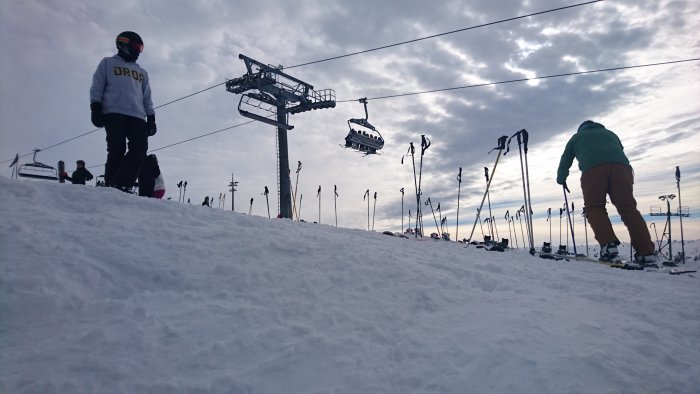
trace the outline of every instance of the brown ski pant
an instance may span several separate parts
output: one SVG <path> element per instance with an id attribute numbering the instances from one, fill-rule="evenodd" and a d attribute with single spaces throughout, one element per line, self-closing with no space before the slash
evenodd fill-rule
<path id="1" fill-rule="evenodd" d="M 587 217 L 596 239 L 601 246 L 618 241 L 606 210 L 606 195 L 610 195 L 610 200 L 616 208 L 629 232 L 631 243 L 637 254 L 641 256 L 650 255 L 654 253 L 655 248 L 650 236 L 646 223 L 637 208 L 633 193 L 634 174 L 631 167 L 621 163 L 607 163 L 596 166 L 585 171 L 581 177 L 581 185 Z"/>

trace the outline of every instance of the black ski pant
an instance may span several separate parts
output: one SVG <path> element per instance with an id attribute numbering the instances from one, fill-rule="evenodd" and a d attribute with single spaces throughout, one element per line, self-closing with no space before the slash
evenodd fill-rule
<path id="1" fill-rule="evenodd" d="M 146 128 L 146 123 L 143 119 L 122 114 L 111 113 L 105 115 L 105 124 L 107 147 L 107 161 L 105 165 L 105 182 L 107 186 L 124 187 L 133 187 L 148 149 L 148 138 Z"/>

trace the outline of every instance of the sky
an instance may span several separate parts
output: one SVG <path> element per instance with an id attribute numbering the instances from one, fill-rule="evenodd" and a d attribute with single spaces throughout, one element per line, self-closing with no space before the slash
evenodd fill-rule
<path id="1" fill-rule="evenodd" d="M 405 188 L 404 227 L 415 210 L 415 190 L 410 157 L 402 162 L 410 141 L 419 146 L 421 134 L 433 141 L 422 160 L 422 191 L 447 218 L 453 238 L 468 238 L 485 188 L 484 167 L 489 167 L 493 177 L 490 194 L 491 207 L 501 237 L 509 231 L 503 215 L 516 211 L 523 203 L 523 186 L 517 144 L 501 159 L 494 173 L 496 139 L 525 128 L 530 135 L 528 159 L 536 244 L 549 239 L 548 207 L 557 213 L 565 197 L 555 180 L 558 161 L 566 143 L 582 121 L 592 118 L 619 135 L 635 172 L 635 196 L 648 224 L 663 232 L 664 218 L 648 217 L 649 208 L 663 204 L 658 195 L 678 194 L 674 168 L 680 165 L 682 201 L 692 215 L 683 221 L 685 239 L 700 239 L 700 154 L 700 61 L 374 100 L 376 97 L 562 73 L 680 60 L 700 57 L 700 3 L 692 1 L 606 1 L 487 26 L 345 58 L 299 67 L 294 65 L 569 5 L 574 1 L 444 1 L 437 4 L 426 1 L 120 1 L 5 1 L 0 7 L 0 123 L 0 159 L 9 177 L 9 162 L 16 153 L 24 154 L 94 130 L 90 122 L 89 91 L 93 73 L 101 58 L 114 55 L 116 34 L 129 29 L 140 34 L 146 47 L 137 62 L 148 71 L 156 106 L 244 74 L 241 53 L 267 64 L 282 65 L 287 73 L 320 89 L 335 89 L 338 106 L 291 116 L 289 138 L 290 167 L 303 162 L 298 182 L 302 220 L 319 221 L 317 190 L 321 185 L 321 224 L 335 224 L 333 190 L 337 184 L 338 226 L 367 229 L 367 202 L 362 200 L 366 190 L 377 194 L 374 229 L 398 231 L 401 227 L 401 188 Z M 199 205 L 206 195 L 215 197 L 215 208 L 233 175 L 238 183 L 235 211 L 248 212 L 250 198 L 254 198 L 253 215 L 267 216 L 263 187 L 269 187 L 272 216 L 277 212 L 276 135 L 274 127 L 256 122 L 157 151 L 169 197 L 179 199 L 178 181 L 188 180 L 187 198 Z M 155 110 L 159 133 L 149 139 L 150 150 L 249 121 L 236 112 L 239 98 L 221 86 Z M 103 129 L 39 153 L 39 161 L 52 164 L 64 159 L 70 171 L 76 159 L 84 159 L 94 174 L 101 174 L 107 151 Z M 369 121 L 379 129 L 386 142 L 381 155 L 365 156 L 341 147 L 348 128 L 346 119 L 364 116 L 359 98 L 368 97 Z M 579 172 L 575 161 L 569 177 L 577 243 L 584 238 Z M 620 240 L 629 238 L 613 207 L 608 207 Z M 426 233 L 435 229 L 431 212 L 423 208 Z M 463 167 L 459 204 L 459 233 L 457 227 L 458 167 Z M 556 245 L 562 227 L 554 217 L 551 237 Z M 676 217 L 672 225 L 674 240 L 680 231 Z M 225 209 L 231 209 L 231 196 L 228 192 Z"/>

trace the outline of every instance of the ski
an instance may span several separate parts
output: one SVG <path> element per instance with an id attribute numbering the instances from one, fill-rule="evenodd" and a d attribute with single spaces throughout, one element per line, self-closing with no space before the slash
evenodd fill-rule
<path id="1" fill-rule="evenodd" d="M 568 255 L 548 253 L 543 252 L 539 251 L 541 252 L 536 252 L 540 257 L 545 259 L 564 260 L 571 260 L 592 262 L 608 266 L 612 268 L 617 268 L 629 270 L 643 270 L 646 268 L 658 268 L 658 266 L 653 267 L 651 266 L 644 266 L 636 264 L 629 263 L 625 261 L 614 262 L 602 260 L 600 260 L 583 255 Z"/>
<path id="2" fill-rule="evenodd" d="M 689 270 L 691 269 L 682 270 L 672 269 L 670 272 L 671 275 L 679 275 L 684 274 L 695 273 L 698 271 L 696 270 Z"/>

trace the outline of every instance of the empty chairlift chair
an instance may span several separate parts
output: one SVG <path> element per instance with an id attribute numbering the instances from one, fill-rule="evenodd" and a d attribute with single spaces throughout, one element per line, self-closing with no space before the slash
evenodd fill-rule
<path id="1" fill-rule="evenodd" d="M 54 181 L 58 180 L 58 172 L 54 167 L 41 163 L 36 160 L 36 156 L 40 149 L 34 149 L 33 163 L 28 163 L 20 165 L 17 174 L 21 177 L 36 179 L 48 180 L 52 180 Z"/>
<path id="2" fill-rule="evenodd" d="M 363 98 L 358 101 L 364 104 L 365 118 L 357 119 L 353 118 L 348 120 L 349 131 L 345 139 L 345 147 L 355 149 L 362 152 L 366 155 L 371 154 L 375 154 L 384 147 L 384 139 L 376 128 L 368 122 L 367 99 Z"/>

